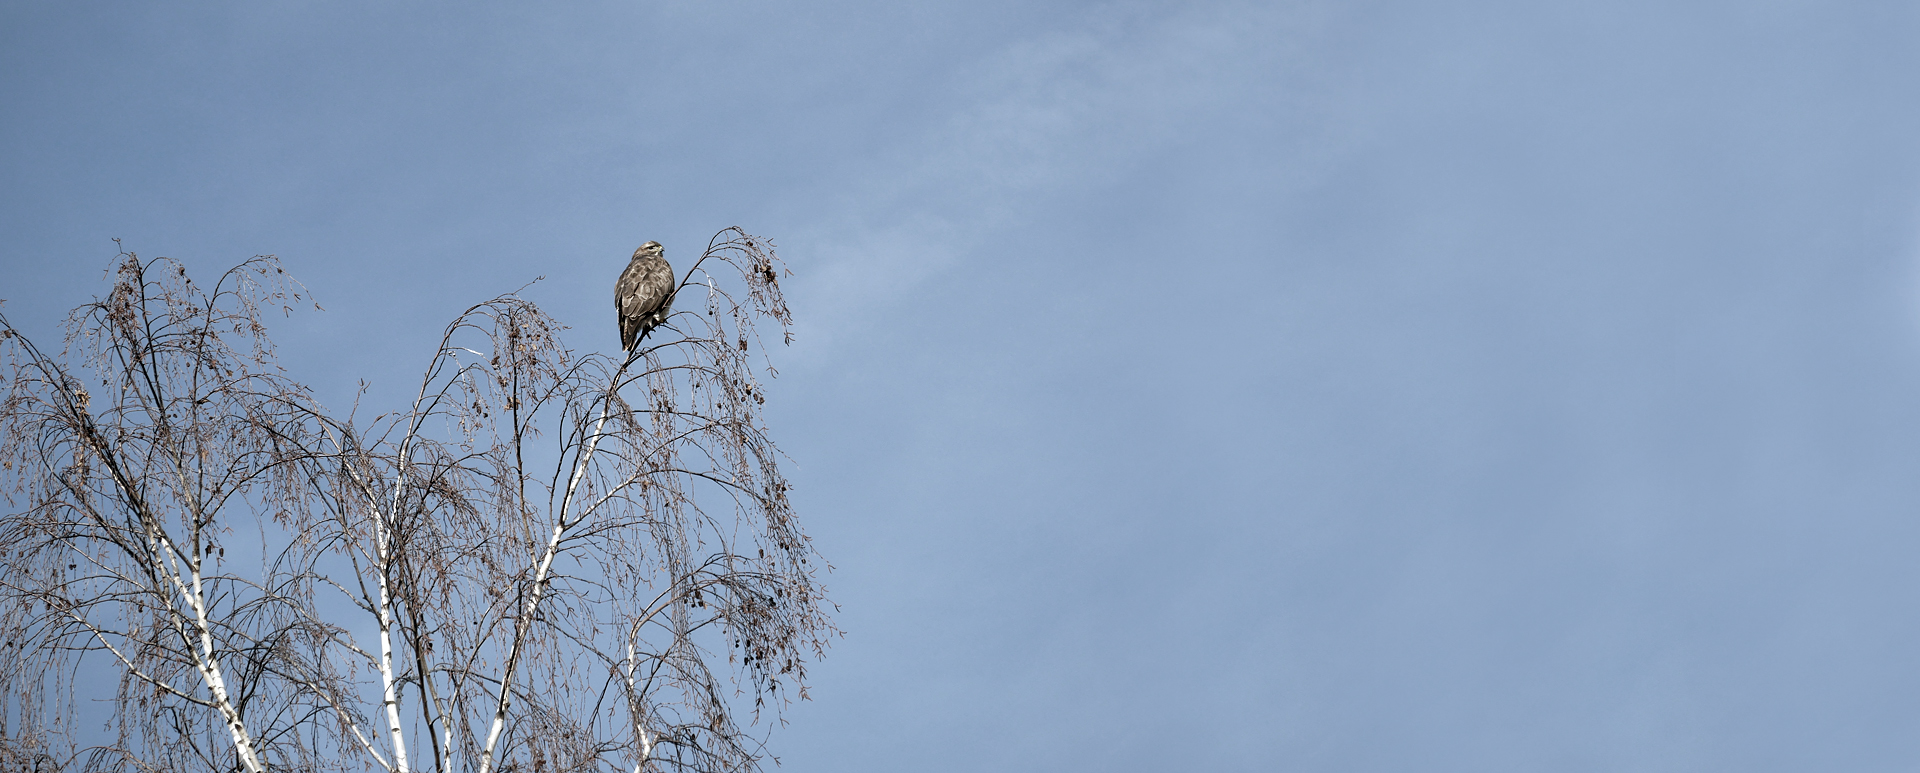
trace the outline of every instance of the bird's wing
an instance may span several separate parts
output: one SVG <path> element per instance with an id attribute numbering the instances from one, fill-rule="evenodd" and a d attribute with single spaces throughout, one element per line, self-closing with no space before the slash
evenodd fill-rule
<path id="1" fill-rule="evenodd" d="M 645 298 L 647 307 L 642 313 L 664 315 L 670 304 L 674 288 L 674 277 L 672 269 L 664 258 L 657 258 L 649 261 L 640 283 L 642 287 L 638 295 Z"/>
<path id="2" fill-rule="evenodd" d="M 619 325 L 623 350 L 631 348 L 640 323 L 641 312 L 638 308 L 641 304 L 639 299 L 644 272 L 640 261 L 633 261 L 616 281 L 615 294 L 615 304 L 619 319 Z"/>

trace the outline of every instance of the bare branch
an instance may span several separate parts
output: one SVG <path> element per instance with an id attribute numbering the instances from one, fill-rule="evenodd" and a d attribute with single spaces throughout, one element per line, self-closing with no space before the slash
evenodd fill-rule
<path id="1" fill-rule="evenodd" d="M 622 359 L 567 349 L 552 318 L 514 294 L 473 306 L 446 327 L 409 407 L 367 421 L 329 415 L 277 366 L 260 311 L 307 300 L 270 256 L 246 261 L 203 290 L 177 262 L 121 255 L 111 293 L 73 312 L 60 356 L 39 351 L 0 316 L 5 382 L 0 384 L 0 482 L 17 510 L 0 519 L 0 760 L 80 757 L 67 727 L 76 669 L 92 653 L 122 674 L 108 743 L 84 752 L 101 769 L 206 770 L 601 770 L 753 770 L 766 753 L 746 729 L 805 693 L 805 667 L 836 634 L 817 574 L 823 565 L 796 520 L 762 412 L 770 369 L 758 326 L 777 325 L 784 344 L 792 322 L 777 281 L 785 273 L 765 240 L 727 228 L 680 278 L 675 312 Z"/>

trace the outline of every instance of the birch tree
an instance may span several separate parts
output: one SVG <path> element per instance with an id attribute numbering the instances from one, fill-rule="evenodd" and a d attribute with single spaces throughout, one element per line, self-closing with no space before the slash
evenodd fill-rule
<path id="1" fill-rule="evenodd" d="M 735 228 L 719 233 L 680 281 L 671 319 L 633 352 L 612 356 L 567 348 L 552 317 L 516 294 L 475 305 L 447 326 L 408 405 L 375 414 L 327 412 L 276 364 L 263 313 L 307 300 L 271 257 L 244 262 L 203 292 L 177 263 L 122 254 L 112 292 L 71 315 L 61 355 L 40 351 L 0 316 L 9 371 L 0 412 L 4 471 L 16 509 L 0 520 L 1 695 L 0 765 L 19 760 L 70 770 L 753 771 L 767 758 L 765 731 L 792 700 L 806 697 L 805 668 L 835 634 L 818 576 L 823 564 L 797 522 L 762 413 L 768 325 L 785 344 L 791 319 L 778 285 L 783 270 L 770 245 Z M 74 726 L 85 696 L 112 706 L 105 735 Z"/>

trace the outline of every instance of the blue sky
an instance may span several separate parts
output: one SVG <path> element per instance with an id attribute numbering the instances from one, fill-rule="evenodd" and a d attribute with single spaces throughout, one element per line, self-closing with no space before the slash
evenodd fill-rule
<path id="1" fill-rule="evenodd" d="M 847 632 L 771 744 L 787 770 L 1911 770 L 1920 757 L 1920 279 L 1915 270 L 1920 174 L 1920 10 L 1901 3 L 1006 3 L 969 3 L 172 4 L 7 3 L 0 18 L 0 291 L 11 319 L 49 340 L 58 314 L 100 291 L 114 239 L 210 273 L 257 253 L 277 253 L 328 307 L 277 327 L 287 366 L 337 405 L 365 378 L 373 401 L 398 398 L 447 320 L 465 306 L 528 283 L 578 347 L 615 347 L 608 288 L 635 245 L 656 238 L 681 259 L 729 224 L 772 239 L 791 266 L 798 341 L 777 355 L 770 411 Z"/>

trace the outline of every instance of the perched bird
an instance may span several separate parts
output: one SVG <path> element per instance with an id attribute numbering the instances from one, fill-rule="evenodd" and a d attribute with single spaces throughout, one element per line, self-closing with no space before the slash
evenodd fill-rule
<path id="1" fill-rule="evenodd" d="M 635 251 L 629 264 L 616 283 L 616 307 L 623 350 L 631 350 L 655 327 L 663 323 L 667 317 L 675 286 L 673 270 L 664 258 L 663 248 L 658 242 L 648 241 Z"/>

